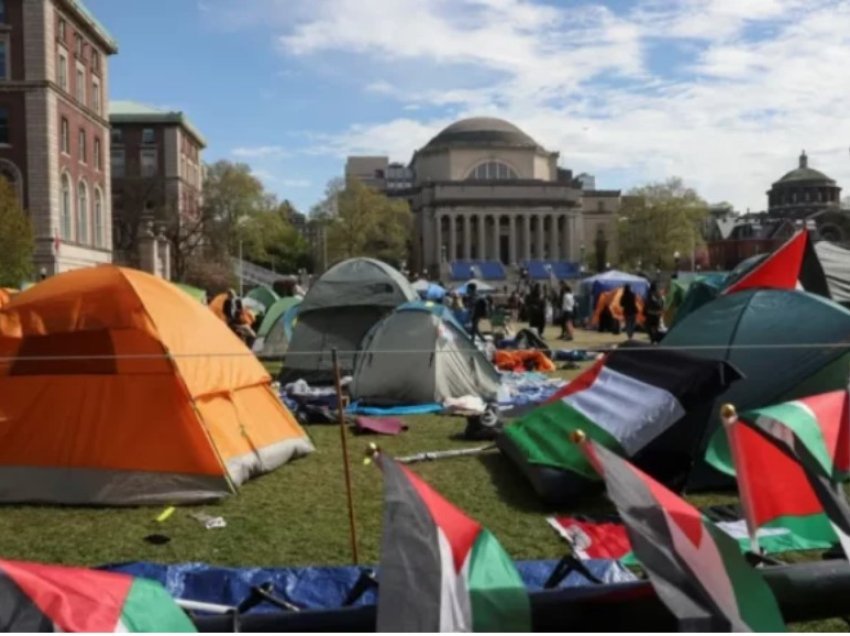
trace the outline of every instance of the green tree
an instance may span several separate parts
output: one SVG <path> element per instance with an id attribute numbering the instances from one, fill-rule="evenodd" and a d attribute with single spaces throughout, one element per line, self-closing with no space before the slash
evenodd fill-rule
<path id="1" fill-rule="evenodd" d="M 33 268 L 34 237 L 29 219 L 20 206 L 16 192 L 6 179 L 0 177 L 0 286 L 11 287 L 17 287 L 32 276 Z"/>
<path id="2" fill-rule="evenodd" d="M 243 244 L 243 257 L 252 262 L 282 273 L 294 273 L 301 266 L 308 249 L 307 244 L 290 222 L 292 207 L 286 204 L 281 204 L 270 209 L 253 212 L 244 217 L 238 229 L 238 234 Z"/>
<path id="3" fill-rule="evenodd" d="M 408 256 L 408 243 L 412 222 L 412 215 L 406 200 L 392 199 L 366 186 L 356 179 L 350 179 L 345 183 L 345 187 L 330 195 L 335 196 L 335 204 L 331 204 L 334 200 L 329 200 L 324 213 L 328 216 L 327 235 L 328 262 L 360 256 L 367 256 L 383 260 L 398 267 Z"/>
<path id="4" fill-rule="evenodd" d="M 644 267 L 657 266 L 663 268 L 674 267 L 675 253 L 679 252 L 683 262 L 689 261 L 692 253 L 703 244 L 701 229 L 708 214 L 708 205 L 693 189 L 685 187 L 681 179 L 676 177 L 663 182 L 653 183 L 631 190 L 623 199 L 618 227 L 620 260 L 626 266 L 637 267 L 639 262 Z"/>

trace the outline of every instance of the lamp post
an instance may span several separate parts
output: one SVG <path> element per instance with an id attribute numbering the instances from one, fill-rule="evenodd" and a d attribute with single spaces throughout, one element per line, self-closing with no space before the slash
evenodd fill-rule
<path id="1" fill-rule="evenodd" d="M 679 251 L 677 250 L 676 250 L 673 255 L 674 261 L 674 271 L 677 275 L 678 274 L 680 263 L 680 259 L 681 255 Z"/>

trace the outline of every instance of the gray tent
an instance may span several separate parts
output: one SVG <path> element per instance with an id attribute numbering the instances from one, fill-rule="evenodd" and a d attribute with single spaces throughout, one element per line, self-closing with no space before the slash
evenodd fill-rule
<path id="1" fill-rule="evenodd" d="M 465 331 L 454 319 L 451 310 L 440 304 L 414 302 L 401 306 L 374 327 L 364 339 L 361 351 L 357 357 L 351 390 L 352 397 L 365 403 L 379 406 L 409 404 L 442 403 L 448 398 L 476 395 L 486 400 L 495 399 L 500 383 L 499 373 L 482 352 L 475 347 Z"/>
<path id="2" fill-rule="evenodd" d="M 293 331 L 280 377 L 281 382 L 290 382 L 301 378 L 311 383 L 327 382 L 333 379 L 332 349 L 338 349 L 342 374 L 348 374 L 352 372 L 355 352 L 359 350 L 361 341 L 370 328 L 399 305 L 419 298 L 410 284 L 397 270 L 382 262 L 366 258 L 355 258 L 337 264 L 324 273 L 311 287 L 299 307 L 298 319 Z"/>
<path id="3" fill-rule="evenodd" d="M 831 298 L 835 301 L 845 306 L 850 306 L 850 251 L 844 249 L 833 243 L 826 241 L 820 241 L 814 244 L 814 249 L 825 272 Z"/>

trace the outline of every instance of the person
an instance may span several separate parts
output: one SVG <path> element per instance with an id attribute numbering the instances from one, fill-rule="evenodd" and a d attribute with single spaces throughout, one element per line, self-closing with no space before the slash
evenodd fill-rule
<path id="1" fill-rule="evenodd" d="M 526 300 L 526 305 L 529 323 L 529 327 L 533 330 L 537 330 L 538 333 L 542 338 L 545 330 L 545 300 L 543 296 L 541 287 L 538 282 L 532 288 Z"/>
<path id="2" fill-rule="evenodd" d="M 561 323 L 562 331 L 559 339 L 572 340 L 574 339 L 573 323 L 575 307 L 575 298 L 569 285 L 562 282 L 561 305 Z"/>
<path id="3" fill-rule="evenodd" d="M 646 326 L 651 343 L 656 343 L 661 341 L 660 328 L 661 320 L 663 309 L 663 300 L 655 282 L 652 282 L 649 288 L 645 306 Z"/>
<path id="4" fill-rule="evenodd" d="M 487 302 L 486 298 L 477 296 L 477 287 L 475 283 L 469 283 L 467 290 L 466 304 L 467 308 L 470 313 L 470 335 L 473 340 L 477 337 L 484 342 L 484 338 L 479 329 L 480 320 L 486 316 L 487 312 Z"/>
<path id="5" fill-rule="evenodd" d="M 625 328 L 628 340 L 632 340 L 636 327 L 636 323 L 638 311 L 636 297 L 629 284 L 625 284 L 620 303 L 622 308 L 625 320 Z"/>
<path id="6" fill-rule="evenodd" d="M 229 289 L 227 292 L 225 301 L 222 308 L 226 323 L 233 330 L 240 320 L 240 310 L 241 302 L 237 296 L 235 290 Z"/>

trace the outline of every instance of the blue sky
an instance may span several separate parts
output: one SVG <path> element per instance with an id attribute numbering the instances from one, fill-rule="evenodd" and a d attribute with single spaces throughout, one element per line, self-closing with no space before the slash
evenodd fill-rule
<path id="1" fill-rule="evenodd" d="M 119 41 L 120 53 L 111 60 L 111 96 L 184 111 L 208 137 L 207 161 L 223 158 L 248 162 L 269 188 L 305 211 L 321 198 L 327 180 L 341 174 L 348 153 L 386 154 L 405 163 L 415 149 L 456 118 L 475 115 L 501 116 L 516 123 L 549 149 L 560 151 L 562 166 L 596 175 L 599 187 L 626 189 L 653 180 L 679 175 L 710 201 L 729 200 L 740 209 L 762 209 L 769 184 L 794 166 L 801 148 L 807 148 L 811 163 L 850 189 L 850 118 L 846 117 L 850 84 L 846 66 L 850 56 L 850 3 L 840 0 L 87 0 L 87 4 Z"/>

